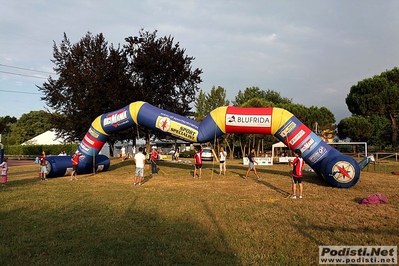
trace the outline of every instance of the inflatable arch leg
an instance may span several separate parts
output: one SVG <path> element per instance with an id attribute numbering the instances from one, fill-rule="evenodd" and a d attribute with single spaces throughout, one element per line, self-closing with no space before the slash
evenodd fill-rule
<path id="1" fill-rule="evenodd" d="M 360 176 L 360 169 L 358 164 L 353 158 L 342 154 L 323 141 L 313 132 L 296 118 L 292 113 L 280 108 L 243 108 L 228 106 L 220 107 L 214 110 L 200 123 L 185 117 L 160 109 L 145 102 L 135 102 L 119 110 L 101 115 L 95 119 L 78 148 L 83 155 L 80 159 L 78 171 L 82 173 L 91 173 L 93 169 L 93 157 L 95 161 L 94 165 L 97 170 L 107 170 L 109 166 L 109 160 L 97 155 L 106 141 L 108 136 L 137 124 L 159 131 L 171 136 L 192 142 L 207 142 L 226 133 L 266 134 L 274 136 L 285 143 L 291 150 L 300 149 L 305 162 L 320 176 L 335 187 L 347 188 L 356 184 Z M 68 162 L 60 156 L 48 159 L 51 166 L 50 176 L 61 176 L 67 167 L 71 167 L 70 156 Z"/>

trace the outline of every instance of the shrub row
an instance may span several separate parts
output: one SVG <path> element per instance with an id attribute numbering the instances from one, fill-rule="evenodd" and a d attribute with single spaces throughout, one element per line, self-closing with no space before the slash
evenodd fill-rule
<path id="1" fill-rule="evenodd" d="M 20 155 L 39 156 L 44 150 L 46 153 L 46 155 L 57 155 L 61 153 L 63 151 L 65 151 L 67 155 L 71 155 L 77 150 L 78 146 L 78 144 L 61 144 L 59 145 L 10 145 L 4 146 L 4 154 L 7 155 Z"/>

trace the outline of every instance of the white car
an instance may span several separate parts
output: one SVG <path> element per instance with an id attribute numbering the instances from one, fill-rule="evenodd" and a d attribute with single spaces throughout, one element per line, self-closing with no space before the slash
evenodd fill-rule
<path id="1" fill-rule="evenodd" d="M 213 158 L 214 156 L 211 148 L 203 148 L 202 155 L 202 160 L 205 161 L 213 161 Z"/>

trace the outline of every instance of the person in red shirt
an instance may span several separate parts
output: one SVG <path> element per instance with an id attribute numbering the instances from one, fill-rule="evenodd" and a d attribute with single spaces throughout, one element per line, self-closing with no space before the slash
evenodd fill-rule
<path id="1" fill-rule="evenodd" d="M 72 156 L 71 161 L 72 161 L 72 165 L 73 169 L 71 174 L 71 178 L 70 180 L 76 179 L 77 180 L 78 180 L 77 175 L 78 166 L 79 162 L 79 158 L 81 154 L 80 155 L 79 151 L 75 151 L 77 152 Z"/>
<path id="2" fill-rule="evenodd" d="M 150 157 L 152 172 L 152 174 L 158 174 L 158 170 L 157 166 L 158 156 L 157 148 L 155 147 L 153 147 L 152 150 Z"/>
<path id="3" fill-rule="evenodd" d="M 202 176 L 202 144 L 200 147 L 195 149 L 194 160 L 195 158 L 194 172 L 193 176 L 195 179 L 197 172 L 197 168 L 199 171 L 199 178 L 203 177 Z"/>
<path id="4" fill-rule="evenodd" d="M 40 169 L 40 177 L 43 182 L 43 180 L 47 181 L 46 175 L 47 173 L 47 164 L 46 155 L 44 151 L 42 151 L 42 153 L 39 159 Z"/>
<path id="5" fill-rule="evenodd" d="M 304 161 L 302 157 L 301 158 L 302 153 L 299 149 L 295 149 L 294 152 L 295 156 L 294 160 L 290 162 L 290 165 L 293 166 L 292 177 L 292 193 L 291 198 L 296 200 L 297 196 L 296 195 L 297 185 L 298 183 L 299 189 L 299 196 L 300 200 L 303 196 L 303 186 L 302 181 L 304 165 Z"/>

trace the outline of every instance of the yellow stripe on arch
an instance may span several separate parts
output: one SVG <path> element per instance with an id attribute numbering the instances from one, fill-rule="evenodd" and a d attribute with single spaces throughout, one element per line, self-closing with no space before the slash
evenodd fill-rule
<path id="1" fill-rule="evenodd" d="M 228 106 L 221 106 L 223 107 L 219 107 L 210 112 L 210 114 L 212 118 L 216 124 L 223 133 L 226 133 L 226 128 L 225 130 L 226 122 L 226 114 Z"/>
<path id="2" fill-rule="evenodd" d="M 273 108 L 272 116 L 272 120 L 271 135 L 274 135 L 289 119 L 293 117 L 293 114 L 288 111 L 284 109 L 278 108 Z"/>
<path id="3" fill-rule="evenodd" d="M 92 127 L 96 130 L 102 134 L 106 136 L 108 136 L 110 135 L 106 133 L 103 129 L 101 123 L 101 117 L 103 115 L 98 116 L 92 123 Z"/>
<path id="4" fill-rule="evenodd" d="M 129 105 L 129 112 L 133 120 L 136 125 L 138 124 L 137 119 L 138 114 L 140 109 L 146 102 L 141 101 L 137 101 L 132 103 Z"/>

